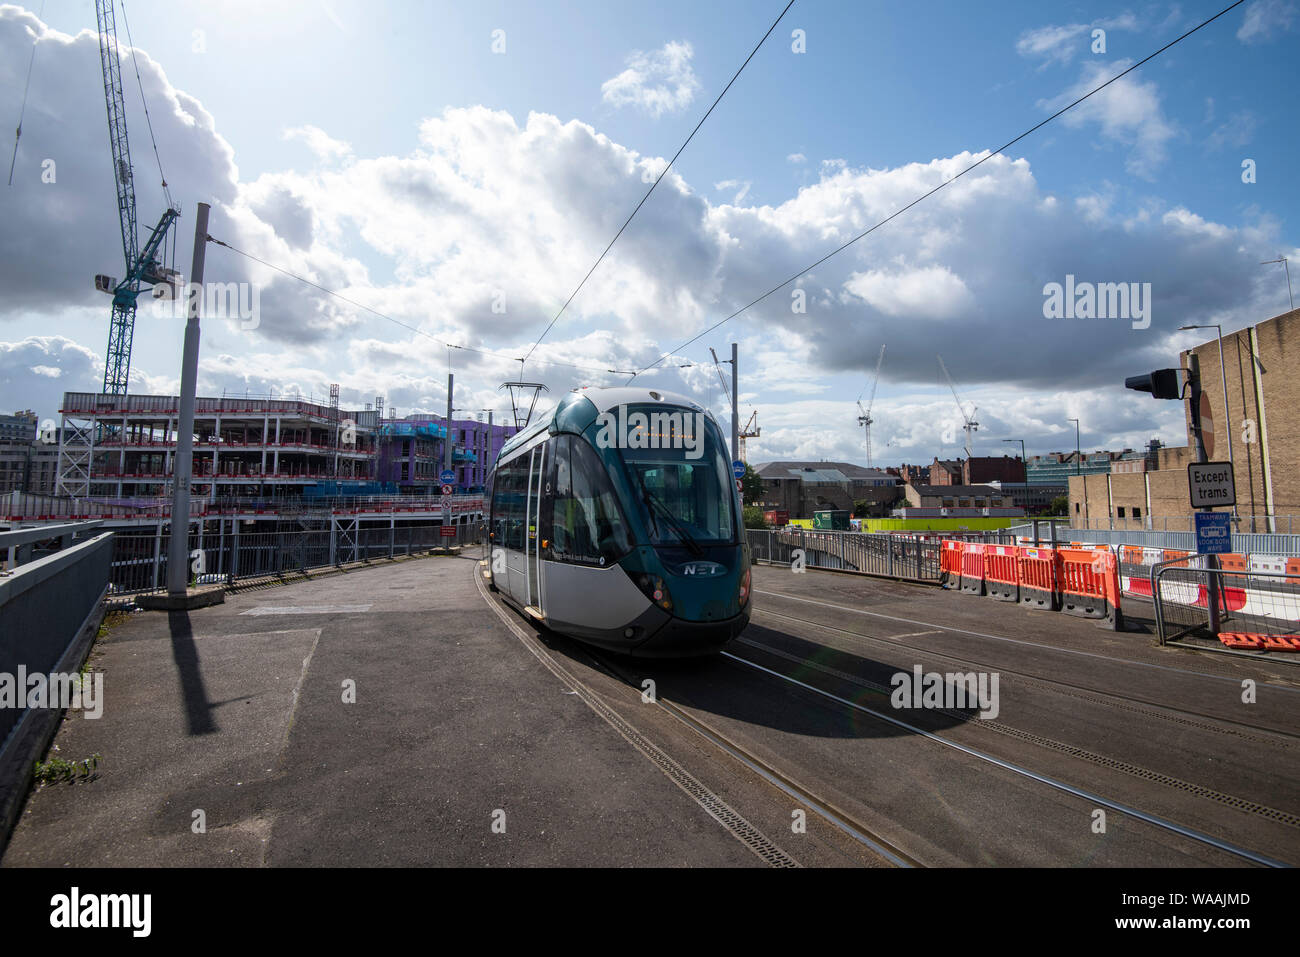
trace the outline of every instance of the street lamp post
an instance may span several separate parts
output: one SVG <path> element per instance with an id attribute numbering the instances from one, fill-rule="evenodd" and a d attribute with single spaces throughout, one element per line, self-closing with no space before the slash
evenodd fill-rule
<path id="1" fill-rule="evenodd" d="M 1235 478 L 1235 469 L 1233 464 L 1232 427 L 1228 402 L 1228 393 L 1226 383 L 1226 368 L 1224 362 L 1224 358 L 1222 338 L 1222 328 L 1220 324 L 1194 324 L 1180 327 L 1180 331 L 1185 330 L 1215 328 L 1217 332 L 1225 418 L 1224 429 L 1230 466 Z M 1234 523 L 1239 522 L 1238 508 L 1234 503 L 1232 512 Z"/>
<path id="2" fill-rule="evenodd" d="M 1289 274 L 1289 263 L 1285 256 L 1275 260 L 1261 262 L 1260 264 L 1271 264 L 1282 263 L 1285 269 L 1288 288 L 1288 293 L 1291 312 L 1295 309 Z"/>

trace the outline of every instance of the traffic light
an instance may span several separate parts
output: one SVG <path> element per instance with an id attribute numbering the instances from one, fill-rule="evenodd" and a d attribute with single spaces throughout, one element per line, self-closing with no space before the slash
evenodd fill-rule
<path id="1" fill-rule="evenodd" d="M 1155 371 L 1145 375 L 1127 377 L 1125 381 L 1125 388 L 1150 393 L 1157 399 L 1172 399 L 1176 400 L 1182 398 L 1182 392 L 1179 380 L 1179 369 L 1164 369 Z"/>

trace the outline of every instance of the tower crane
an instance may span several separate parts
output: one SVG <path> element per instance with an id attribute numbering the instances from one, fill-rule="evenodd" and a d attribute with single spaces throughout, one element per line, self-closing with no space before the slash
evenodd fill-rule
<path id="1" fill-rule="evenodd" d="M 750 418 L 744 427 L 738 432 L 739 453 L 739 458 L 743 461 L 747 462 L 746 447 L 746 439 L 752 437 L 761 437 L 761 429 L 757 423 L 757 410 L 754 410 Z"/>
<path id="2" fill-rule="evenodd" d="M 113 297 L 103 390 L 105 394 L 122 395 L 127 393 L 137 300 L 142 285 L 174 287 L 179 275 L 176 270 L 165 268 L 159 257 L 165 257 L 165 241 L 180 213 L 167 194 L 168 206 L 142 246 L 138 242 L 136 200 L 127 129 L 119 51 L 116 30 L 114 0 L 95 0 L 110 143 L 125 265 L 124 278 L 119 281 L 103 274 L 95 276 L 95 288 Z M 168 192 L 164 178 L 163 189 Z"/>
<path id="3" fill-rule="evenodd" d="M 968 460 L 972 454 L 972 435 L 978 428 L 978 422 L 974 419 L 977 408 L 973 406 L 969 417 L 965 411 L 952 379 L 941 356 L 937 356 L 942 371 L 953 394 L 961 416 L 966 439 L 965 444 L 965 450 Z"/>
<path id="4" fill-rule="evenodd" d="M 882 344 L 873 378 L 871 384 L 871 394 L 864 409 L 861 398 L 866 389 L 865 385 L 857 400 L 857 404 L 859 412 L 858 424 L 864 428 L 866 449 L 866 468 L 873 468 L 871 437 L 871 427 L 874 421 L 871 415 L 871 410 L 878 385 L 880 371 L 885 353 L 886 345 Z"/>

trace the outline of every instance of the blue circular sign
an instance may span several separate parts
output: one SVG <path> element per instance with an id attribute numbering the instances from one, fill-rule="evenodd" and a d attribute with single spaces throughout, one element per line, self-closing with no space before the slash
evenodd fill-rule
<path id="1" fill-rule="evenodd" d="M 454 482 L 455 478 L 455 474 L 453 470 L 448 469 L 441 471 L 440 476 L 441 482 L 445 484 L 450 484 Z"/>
<path id="2" fill-rule="evenodd" d="M 732 464 L 733 472 L 734 476 L 739 479 L 744 477 L 746 469 L 745 463 L 739 460 L 735 460 Z"/>

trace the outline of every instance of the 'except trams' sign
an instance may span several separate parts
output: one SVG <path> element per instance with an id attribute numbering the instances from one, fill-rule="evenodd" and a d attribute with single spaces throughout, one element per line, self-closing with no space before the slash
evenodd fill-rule
<path id="1" fill-rule="evenodd" d="M 1235 505 L 1235 485 L 1231 463 L 1225 462 L 1189 463 L 1188 476 L 1191 507 L 1196 508 L 1226 507 Z"/>

